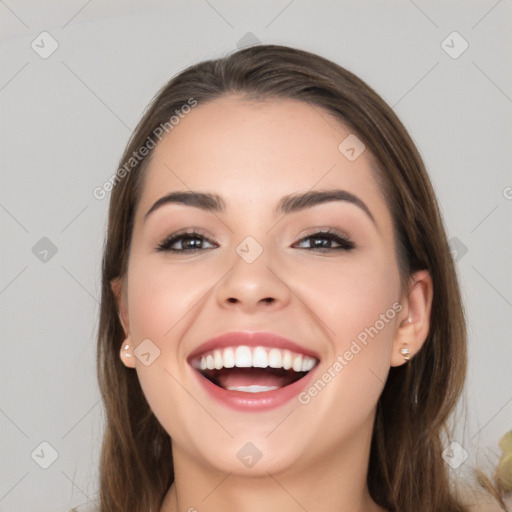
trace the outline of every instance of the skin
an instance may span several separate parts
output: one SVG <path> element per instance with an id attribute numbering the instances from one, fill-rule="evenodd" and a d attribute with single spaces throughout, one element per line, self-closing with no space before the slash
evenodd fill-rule
<path id="1" fill-rule="evenodd" d="M 228 96 L 194 108 L 154 150 L 137 209 L 127 275 L 113 284 L 126 337 L 119 354 L 125 364 L 135 369 L 152 410 L 172 439 L 176 479 L 166 496 L 159 512 L 212 511 L 259 511 L 270 508 L 284 512 L 327 511 L 365 512 L 382 511 L 369 496 L 366 484 L 369 448 L 376 406 L 390 367 L 406 363 L 399 350 L 407 345 L 413 356 L 421 347 L 428 333 L 432 293 L 432 281 L 425 270 L 412 275 L 409 288 L 401 290 L 390 212 L 376 182 L 368 149 L 352 163 L 337 148 L 351 131 L 327 113 L 295 100 L 248 101 L 238 96 Z M 396 301 L 403 307 L 306 406 L 294 399 L 279 408 L 263 412 L 239 412 L 209 399 L 186 360 L 191 351 L 210 338 L 232 330 L 273 331 L 317 352 L 321 359 L 315 375 L 322 376 L 365 328 L 373 325 Z M 344 189 L 359 197 L 371 211 L 376 223 L 359 207 L 346 201 L 329 202 L 283 216 L 274 214 L 275 205 L 285 195 L 329 188 Z M 172 191 L 215 192 L 225 200 L 226 211 L 214 214 L 187 205 L 169 204 L 154 211 L 144 221 L 144 215 L 158 199 Z M 204 248 L 192 253 L 157 252 L 156 247 L 172 233 L 194 226 L 213 242 L 203 241 Z M 347 234 L 356 246 L 352 251 L 336 250 L 314 251 L 313 240 L 300 240 L 327 227 Z M 250 265 L 239 256 L 235 248 L 249 235 L 261 245 L 263 253 Z M 132 352 L 147 337 L 159 348 L 160 356 L 146 367 Z M 248 441 L 254 444 L 263 456 L 252 468 L 245 467 L 235 455 Z"/>

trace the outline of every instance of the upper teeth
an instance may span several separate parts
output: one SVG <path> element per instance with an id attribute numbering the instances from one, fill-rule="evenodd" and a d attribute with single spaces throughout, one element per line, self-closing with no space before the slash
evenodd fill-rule
<path id="1" fill-rule="evenodd" d="M 269 367 L 274 368 L 282 368 L 286 370 L 292 369 L 297 372 L 309 371 L 315 366 L 316 362 L 315 358 L 300 354 L 295 353 L 285 349 L 258 347 L 238 346 L 236 347 L 229 347 L 222 349 L 216 349 L 206 354 L 203 354 L 199 362 L 197 362 L 193 365 L 200 370 L 219 370 L 223 368 L 231 368 L 235 367 L 244 368 L 252 367 L 263 368 Z"/>

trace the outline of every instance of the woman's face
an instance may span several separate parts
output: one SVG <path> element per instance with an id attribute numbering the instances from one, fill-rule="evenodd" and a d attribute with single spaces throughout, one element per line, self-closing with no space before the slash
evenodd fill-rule
<path id="1" fill-rule="evenodd" d="M 376 405 L 396 349 L 396 333 L 404 314 L 390 213 L 370 167 L 371 155 L 355 143 L 351 132 L 323 110 L 294 100 L 249 101 L 231 95 L 193 108 L 153 151 L 135 218 L 125 290 L 127 303 L 121 306 L 130 345 L 137 349 L 131 360 L 153 412 L 172 438 L 175 457 L 225 472 L 253 475 L 298 470 L 368 445 Z M 175 192 L 213 194 L 223 206 L 213 210 L 213 201 L 163 202 L 151 209 L 159 199 Z M 321 202 L 315 193 L 341 191 Z M 309 194 L 311 201 L 292 201 L 288 198 Z M 222 340 L 204 343 L 225 333 L 236 333 Z M 171 239 L 184 231 L 198 234 Z M 281 337 L 258 336 L 253 333 L 265 333 Z"/>

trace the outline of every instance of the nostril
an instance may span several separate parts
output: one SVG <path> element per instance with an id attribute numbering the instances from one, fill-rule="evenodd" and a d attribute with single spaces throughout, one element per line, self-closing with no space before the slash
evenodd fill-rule
<path id="1" fill-rule="evenodd" d="M 272 303 L 276 300 L 272 297 L 267 297 L 260 300 L 268 304 Z M 240 302 L 239 299 L 232 297 L 231 297 L 226 300 L 231 303 L 236 303 Z"/>

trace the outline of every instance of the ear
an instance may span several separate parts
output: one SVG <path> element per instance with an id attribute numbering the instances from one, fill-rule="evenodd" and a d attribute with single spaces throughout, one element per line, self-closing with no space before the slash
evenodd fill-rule
<path id="1" fill-rule="evenodd" d="M 433 295 L 433 286 L 430 274 L 427 270 L 415 272 L 411 278 L 408 291 L 401 301 L 403 308 L 395 336 L 391 358 L 390 362 L 391 366 L 399 366 L 407 362 L 400 350 L 406 348 L 410 351 L 409 357 L 412 358 L 420 350 L 428 335 L 430 326 L 430 318 Z"/>
<path id="2" fill-rule="evenodd" d="M 133 352 L 134 348 L 131 342 L 126 294 L 124 282 L 121 278 L 117 278 L 111 281 L 111 288 L 116 299 L 119 319 L 125 333 L 125 338 L 122 343 L 119 354 L 124 365 L 131 368 L 135 368 L 135 364 Z"/>
<path id="3" fill-rule="evenodd" d="M 124 331 L 126 336 L 130 335 L 129 334 L 129 326 L 128 313 L 125 288 L 123 278 L 116 278 L 111 281 L 111 288 L 113 292 L 116 299 L 117 306 L 119 319 Z"/>

